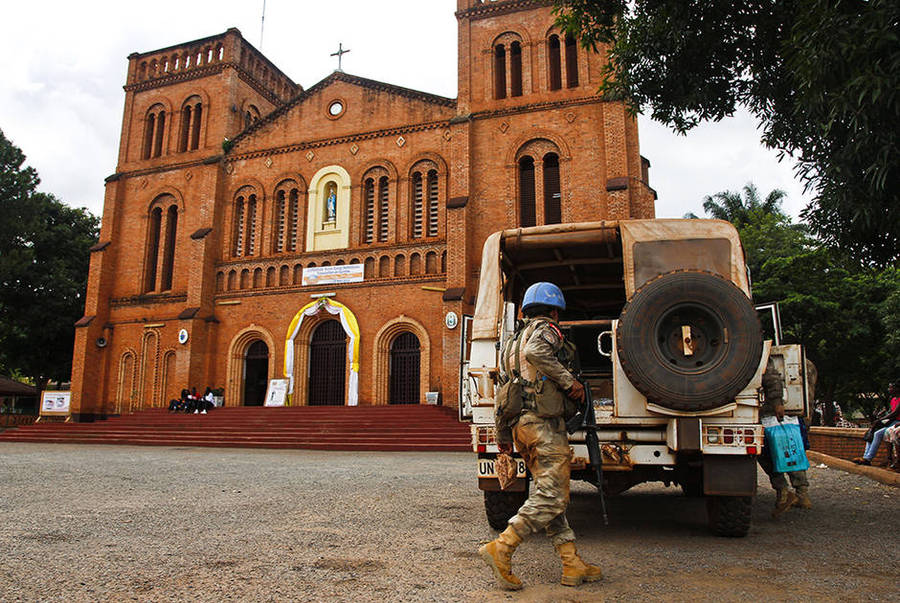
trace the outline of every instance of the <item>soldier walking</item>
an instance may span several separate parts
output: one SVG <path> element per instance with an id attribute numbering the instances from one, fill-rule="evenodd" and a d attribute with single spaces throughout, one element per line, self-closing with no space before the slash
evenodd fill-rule
<path id="1" fill-rule="evenodd" d="M 786 475 L 775 471 L 774 464 L 769 450 L 763 449 L 761 454 L 757 457 L 760 466 L 768 476 L 772 487 L 776 492 L 775 506 L 772 513 L 774 519 L 793 507 L 798 507 L 804 509 L 812 509 L 812 504 L 809 494 L 809 482 L 806 470 L 790 472 Z M 785 413 L 783 396 L 784 380 L 770 358 L 763 376 L 762 383 L 764 394 L 764 401 L 760 406 L 760 418 L 775 416 L 779 422 L 784 419 Z M 794 489 L 793 493 L 788 486 L 788 478 Z"/>
<path id="2" fill-rule="evenodd" d="M 539 282 L 530 286 L 525 293 L 522 309 L 526 324 L 505 346 L 501 354 L 501 371 L 508 378 L 515 369 L 524 386 L 523 410 L 508 433 L 498 430 L 498 443 L 501 453 L 512 453 L 512 441 L 525 461 L 532 476 L 533 483 L 529 497 L 497 538 L 479 549 L 479 554 L 491 568 L 501 587 L 514 590 L 522 588 L 522 581 L 511 572 L 511 558 L 516 548 L 531 533 L 546 530 L 562 561 L 563 568 L 561 584 L 571 586 L 602 579 L 602 569 L 586 563 L 578 556 L 574 542 L 575 536 L 566 519 L 566 510 L 569 500 L 570 464 L 572 457 L 565 426 L 566 411 L 575 407 L 574 401 L 583 401 L 586 392 L 567 367 L 574 359 L 574 346 L 565 339 L 557 323 L 560 311 L 565 310 L 565 300 L 560 288 L 550 282 Z"/>

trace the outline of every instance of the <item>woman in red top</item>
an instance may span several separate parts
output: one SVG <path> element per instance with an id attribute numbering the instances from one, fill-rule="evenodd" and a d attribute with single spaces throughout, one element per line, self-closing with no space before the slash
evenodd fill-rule
<path id="1" fill-rule="evenodd" d="M 877 422 L 883 426 L 874 431 L 871 442 L 867 443 L 865 451 L 862 457 L 855 458 L 853 462 L 863 465 L 870 465 L 875 456 L 887 430 L 889 428 L 900 423 L 900 392 L 896 383 L 889 384 L 889 394 L 891 397 L 888 414 Z"/>

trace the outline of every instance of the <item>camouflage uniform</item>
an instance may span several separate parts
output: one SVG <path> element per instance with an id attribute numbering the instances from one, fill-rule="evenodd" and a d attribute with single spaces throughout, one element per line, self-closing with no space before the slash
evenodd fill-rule
<path id="1" fill-rule="evenodd" d="M 775 406 L 783 405 L 783 378 L 775 368 L 773 363 L 770 359 L 763 377 L 762 382 L 765 395 L 764 401 L 760 407 L 760 418 L 775 415 Z M 759 465 L 769 477 L 771 485 L 776 491 L 783 491 L 789 487 L 784 473 L 774 473 L 774 464 L 766 449 L 758 456 Z M 788 473 L 791 485 L 795 490 L 806 489 L 809 483 L 806 470 Z"/>
<path id="2" fill-rule="evenodd" d="M 555 546 L 574 541 L 575 536 L 568 524 L 565 513 L 569 498 L 570 466 L 572 452 L 568 442 L 562 408 L 556 416 L 547 416 L 547 407 L 538 408 L 534 394 L 539 393 L 546 399 L 550 399 L 550 408 L 554 408 L 556 402 L 561 403 L 576 379 L 560 361 L 560 357 L 566 358 L 568 347 L 558 327 L 546 318 L 538 317 L 527 321 L 521 336 L 519 365 L 522 377 L 532 384 L 525 387 L 526 396 L 525 409 L 512 431 L 516 448 L 525 461 L 533 480 L 530 496 L 508 523 L 522 539 L 544 528 Z M 514 346 L 508 344 L 504 350 L 504 367 L 507 374 L 515 367 Z"/>

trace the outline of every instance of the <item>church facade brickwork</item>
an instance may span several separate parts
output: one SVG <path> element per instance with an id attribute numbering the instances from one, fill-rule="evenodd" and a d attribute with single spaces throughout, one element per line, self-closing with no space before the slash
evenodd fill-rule
<path id="1" fill-rule="evenodd" d="M 559 222 L 653 217 L 655 194 L 647 182 L 647 162 L 639 154 L 637 123 L 622 104 L 597 95 L 604 57 L 583 49 L 554 26 L 551 3 L 538 0 L 458 0 L 459 33 L 458 97 L 451 99 L 338 72 L 304 90 L 231 29 L 220 35 L 130 57 L 117 171 L 107 179 L 100 241 L 92 253 L 84 318 L 76 326 L 71 405 L 76 420 L 164 406 L 185 387 L 223 387 L 227 406 L 261 403 L 268 378 L 291 378 L 291 404 L 424 402 L 426 392 L 440 392 L 444 405 L 457 405 L 461 329 L 445 326 L 447 313 L 472 314 L 482 245 L 487 235 L 499 229 Z M 331 280 L 336 275 L 350 276 L 354 283 Z"/>

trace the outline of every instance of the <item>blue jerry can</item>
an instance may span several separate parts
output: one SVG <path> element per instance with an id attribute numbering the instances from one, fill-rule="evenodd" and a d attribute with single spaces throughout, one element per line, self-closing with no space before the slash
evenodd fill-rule
<path id="1" fill-rule="evenodd" d="M 785 417 L 781 423 L 774 417 L 765 417 L 761 420 L 765 434 L 765 447 L 773 462 L 775 472 L 782 473 L 801 471 L 809 468 L 809 463 L 806 455 L 799 423 L 797 417 Z"/>

